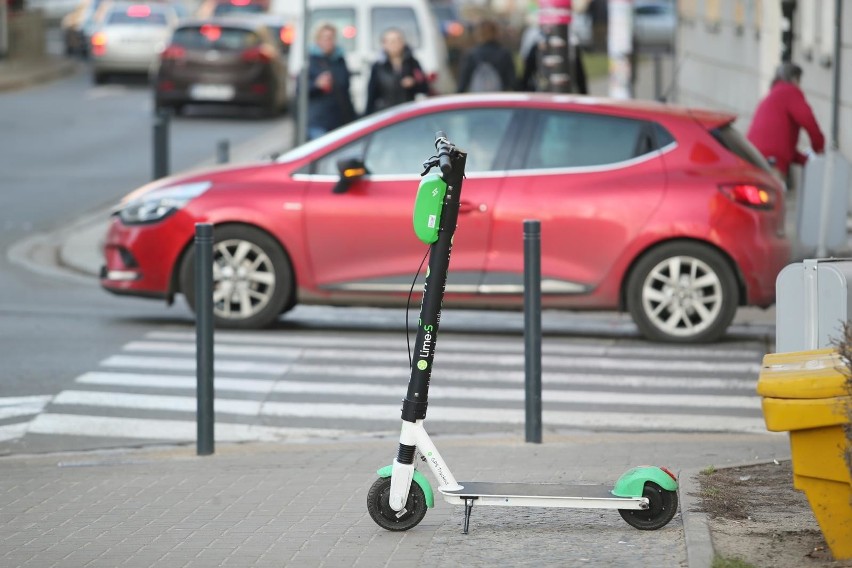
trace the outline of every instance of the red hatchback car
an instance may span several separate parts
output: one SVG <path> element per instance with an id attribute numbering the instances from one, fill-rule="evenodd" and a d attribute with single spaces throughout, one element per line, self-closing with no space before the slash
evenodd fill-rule
<path id="1" fill-rule="evenodd" d="M 207 222 L 215 224 L 215 318 L 221 327 L 254 328 L 268 325 L 297 303 L 386 306 L 403 304 L 426 248 L 413 234 L 411 216 L 422 161 L 432 154 L 433 134 L 440 129 L 470 154 L 444 306 L 478 308 L 522 308 L 523 275 L 522 221 L 541 220 L 543 308 L 628 310 L 646 338 L 674 342 L 710 342 L 725 332 L 739 305 L 771 306 L 775 298 L 775 277 L 789 259 L 790 247 L 784 233 L 784 190 L 755 149 L 732 127 L 733 115 L 652 103 L 622 102 L 563 95 L 508 94 L 440 96 L 367 117 L 293 150 L 272 162 L 222 168 L 159 180 L 127 196 L 116 211 L 106 238 L 102 286 L 114 293 L 164 298 L 170 302 L 181 292 L 193 306 L 194 223 Z"/>

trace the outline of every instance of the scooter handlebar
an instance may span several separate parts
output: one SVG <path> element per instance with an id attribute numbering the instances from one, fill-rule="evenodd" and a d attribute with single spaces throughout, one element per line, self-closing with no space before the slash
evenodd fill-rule
<path id="1" fill-rule="evenodd" d="M 442 131 L 436 132 L 435 146 L 438 152 L 439 166 L 444 175 L 449 175 L 452 171 L 452 165 L 450 157 L 452 146 L 451 142 L 447 139 L 446 134 Z"/>

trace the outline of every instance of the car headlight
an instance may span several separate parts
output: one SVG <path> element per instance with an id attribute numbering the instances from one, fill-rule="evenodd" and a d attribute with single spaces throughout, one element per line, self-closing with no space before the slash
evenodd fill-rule
<path id="1" fill-rule="evenodd" d="M 212 186 L 211 182 L 204 181 L 160 188 L 149 192 L 124 204 L 118 211 L 118 215 L 125 224 L 137 224 L 157 222 L 183 207 L 191 200 L 199 196 Z"/>

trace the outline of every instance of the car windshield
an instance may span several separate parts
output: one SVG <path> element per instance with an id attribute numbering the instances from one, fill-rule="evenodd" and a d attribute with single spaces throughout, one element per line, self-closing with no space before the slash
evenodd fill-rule
<path id="1" fill-rule="evenodd" d="M 771 173 L 771 168 L 769 164 L 756 148 L 738 131 L 733 127 L 731 123 L 712 129 L 711 133 L 718 142 L 724 147 L 742 159 L 759 168 Z"/>
<path id="2" fill-rule="evenodd" d="M 209 24 L 199 26 L 183 27 L 175 31 L 172 43 L 190 49 L 212 49 L 236 51 L 252 47 L 260 43 L 260 37 L 251 31 L 241 28 L 226 27 Z"/>

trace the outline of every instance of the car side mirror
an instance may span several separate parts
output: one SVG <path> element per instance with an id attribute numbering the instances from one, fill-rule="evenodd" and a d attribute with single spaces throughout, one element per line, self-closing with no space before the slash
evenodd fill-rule
<path id="1" fill-rule="evenodd" d="M 363 162 L 360 158 L 343 158 L 337 161 L 337 166 L 340 178 L 333 189 L 333 193 L 345 193 L 354 181 L 362 177 L 367 174 L 367 169 Z"/>

